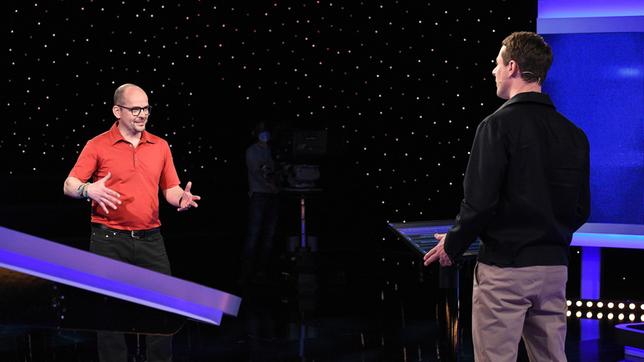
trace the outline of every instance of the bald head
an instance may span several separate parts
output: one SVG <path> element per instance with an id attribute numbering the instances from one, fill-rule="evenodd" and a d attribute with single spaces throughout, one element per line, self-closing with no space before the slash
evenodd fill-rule
<path id="1" fill-rule="evenodd" d="M 114 105 L 124 104 L 127 97 L 127 93 L 129 93 L 132 91 L 141 92 L 145 93 L 142 88 L 134 84 L 130 83 L 125 83 L 117 88 L 114 93 L 113 101 L 114 99 Z"/>

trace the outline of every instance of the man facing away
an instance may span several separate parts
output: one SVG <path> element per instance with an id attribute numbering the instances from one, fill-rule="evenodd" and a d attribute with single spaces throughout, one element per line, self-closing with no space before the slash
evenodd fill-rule
<path id="1" fill-rule="evenodd" d="M 565 361 L 566 309 L 565 289 L 569 247 L 573 233 L 587 220 L 590 210 L 589 169 L 589 144 L 584 132 L 557 111 L 549 97 L 541 92 L 541 87 L 552 61 L 552 50 L 539 35 L 529 32 L 515 32 L 504 39 L 494 69 L 497 97 L 508 100 L 478 126 L 464 180 L 464 196 L 454 225 L 447 234 L 435 234 L 440 243 L 424 256 L 426 266 L 437 260 L 445 267 L 458 260 L 478 235 L 482 241 L 474 276 L 472 308 L 472 328 L 475 357 L 477 361 L 516 361 L 519 340 L 522 336 L 531 361 Z"/>
<path id="2" fill-rule="evenodd" d="M 168 143 L 163 139 L 144 130 L 151 110 L 145 90 L 133 84 L 123 84 L 115 90 L 112 111 L 117 120 L 109 130 L 88 141 L 64 183 L 64 194 L 74 198 L 84 198 L 92 200 L 90 251 L 97 254 L 166 274 L 170 274 L 170 266 L 160 229 L 159 212 L 159 187 L 167 202 L 182 211 L 198 206 L 196 202 L 201 198 L 191 193 L 191 182 L 187 183 L 185 189 L 181 188 Z M 99 332 L 97 336 L 100 361 L 127 361 L 128 354 L 124 335 L 119 333 Z M 147 336 L 147 361 L 172 361 L 172 341 L 170 337 L 158 336 Z"/>

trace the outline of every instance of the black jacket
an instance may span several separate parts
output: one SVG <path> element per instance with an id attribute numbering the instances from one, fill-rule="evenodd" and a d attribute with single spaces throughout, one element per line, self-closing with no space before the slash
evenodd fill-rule
<path id="1" fill-rule="evenodd" d="M 546 94 L 531 92 L 517 94 L 506 102 L 478 126 L 464 180 L 464 198 L 454 225 L 449 231 L 445 244 L 445 250 L 452 260 L 457 260 L 478 235 L 482 242 L 478 260 L 486 264 L 502 267 L 517 267 L 541 265 L 568 265 L 568 249 L 573 233 L 587 220 L 590 210 L 589 169 L 589 144 L 584 132 L 555 110 L 553 103 Z"/>

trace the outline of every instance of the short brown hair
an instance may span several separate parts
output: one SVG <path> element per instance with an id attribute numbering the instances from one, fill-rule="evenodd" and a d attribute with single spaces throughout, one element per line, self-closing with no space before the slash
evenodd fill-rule
<path id="1" fill-rule="evenodd" d="M 508 36 L 502 41 L 502 45 L 506 47 L 504 52 L 501 55 L 506 66 L 510 60 L 514 60 L 519 66 L 522 79 L 528 82 L 536 82 L 542 84 L 552 63 L 552 51 L 550 47 L 540 35 L 532 32 L 514 32 Z"/>

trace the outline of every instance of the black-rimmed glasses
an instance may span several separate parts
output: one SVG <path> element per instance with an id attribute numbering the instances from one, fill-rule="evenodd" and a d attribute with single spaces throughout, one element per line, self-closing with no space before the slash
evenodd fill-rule
<path id="1" fill-rule="evenodd" d="M 149 105 L 145 107 L 128 107 L 116 104 L 118 105 L 115 106 L 129 110 L 132 114 L 134 116 L 138 116 L 143 112 L 149 115 L 151 112 L 152 106 Z"/>

